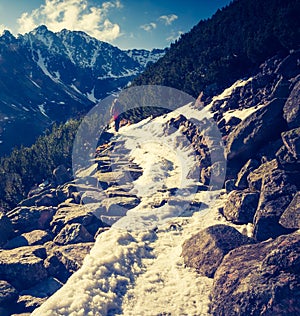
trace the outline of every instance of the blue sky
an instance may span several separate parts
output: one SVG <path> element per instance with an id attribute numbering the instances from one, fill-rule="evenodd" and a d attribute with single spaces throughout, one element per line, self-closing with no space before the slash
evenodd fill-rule
<path id="1" fill-rule="evenodd" d="M 183 33 L 187 32 L 202 19 L 208 18 L 215 13 L 217 9 L 229 4 L 230 0 L 186 0 L 182 1 L 170 0 L 109 0 L 105 1 L 99 0 L 5 0 L 0 0 L 0 33 L 6 28 L 14 34 L 29 32 L 38 25 L 45 24 L 51 30 L 56 32 L 64 28 L 72 30 L 82 30 L 90 35 L 124 49 L 135 48 L 144 48 L 149 49 L 166 47 Z"/>

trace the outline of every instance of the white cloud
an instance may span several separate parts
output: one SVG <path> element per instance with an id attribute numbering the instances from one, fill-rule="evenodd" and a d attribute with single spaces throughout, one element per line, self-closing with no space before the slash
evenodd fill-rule
<path id="1" fill-rule="evenodd" d="M 176 32 L 172 32 L 172 34 L 167 38 L 166 39 L 167 42 L 173 42 L 177 40 L 184 32 L 180 31 Z"/>
<path id="2" fill-rule="evenodd" d="M 178 17 L 178 16 L 174 14 L 169 14 L 171 15 L 163 15 L 159 17 L 159 20 L 163 21 L 165 24 L 166 25 L 171 25 L 173 21 L 174 21 L 179 18 Z"/>
<path id="3" fill-rule="evenodd" d="M 0 25 L 0 36 L 3 34 L 4 30 L 7 30 L 7 27 L 5 25 L 1 24 Z"/>
<path id="4" fill-rule="evenodd" d="M 27 12 L 23 13 L 18 20 L 19 26 L 19 33 L 23 34 L 32 30 L 36 27 L 43 24 L 47 26 L 51 30 L 55 32 L 59 31 L 65 28 L 69 30 L 78 30 L 83 31 L 103 41 L 112 41 L 121 35 L 120 29 L 119 25 L 110 21 L 108 17 L 109 11 L 113 9 L 119 9 L 123 7 L 122 3 L 118 0 L 105 2 L 100 6 L 89 6 L 87 0 L 45 0 L 45 3 L 38 8 L 29 13 Z"/>
<path id="5" fill-rule="evenodd" d="M 152 22 L 151 23 L 142 25 L 140 27 L 146 31 L 148 32 L 156 28 L 157 27 L 156 23 Z"/>

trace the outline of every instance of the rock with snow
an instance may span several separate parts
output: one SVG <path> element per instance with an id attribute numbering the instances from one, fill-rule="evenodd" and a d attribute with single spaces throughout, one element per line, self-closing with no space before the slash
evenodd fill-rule
<path id="1" fill-rule="evenodd" d="M 240 233 L 234 228 L 230 226 L 219 224 L 220 225 L 211 226 L 200 232 L 184 242 L 182 248 L 182 255 L 186 266 L 193 268 L 200 274 L 209 277 L 213 277 L 224 256 L 233 249 L 245 244 L 253 243 L 252 239 L 245 236 Z"/>
<path id="2" fill-rule="evenodd" d="M 257 209 L 260 194 L 257 192 L 252 192 L 248 190 L 239 191 L 235 190 L 230 193 L 224 206 L 223 213 L 226 219 L 236 224 L 243 224 L 252 223 L 255 214 Z"/>
<path id="3" fill-rule="evenodd" d="M 285 315 L 292 316 L 300 314 L 300 308 L 299 304 L 300 296 L 299 286 L 300 282 L 299 264 L 300 256 L 300 233 L 293 234 L 279 237 L 275 240 L 271 240 L 255 244 L 242 246 L 233 250 L 226 255 L 215 273 L 213 289 L 211 295 L 211 303 L 210 312 L 213 316 L 226 315 L 238 316 L 261 315 Z"/>

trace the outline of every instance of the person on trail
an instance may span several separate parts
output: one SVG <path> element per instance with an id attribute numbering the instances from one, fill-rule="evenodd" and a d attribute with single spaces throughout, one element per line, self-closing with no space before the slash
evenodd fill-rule
<path id="1" fill-rule="evenodd" d="M 121 121 L 120 115 L 122 111 L 122 107 L 118 99 L 114 99 L 112 103 L 111 109 L 110 113 L 114 121 L 114 123 L 115 131 L 117 132 L 119 131 L 120 119 Z"/>

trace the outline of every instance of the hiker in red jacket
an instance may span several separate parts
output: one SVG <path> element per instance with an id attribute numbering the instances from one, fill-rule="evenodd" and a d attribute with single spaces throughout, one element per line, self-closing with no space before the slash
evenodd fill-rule
<path id="1" fill-rule="evenodd" d="M 111 111 L 110 112 L 113 118 L 114 122 L 115 131 L 118 132 L 120 123 L 120 115 L 122 111 L 122 107 L 118 99 L 114 99 L 111 107 Z"/>

